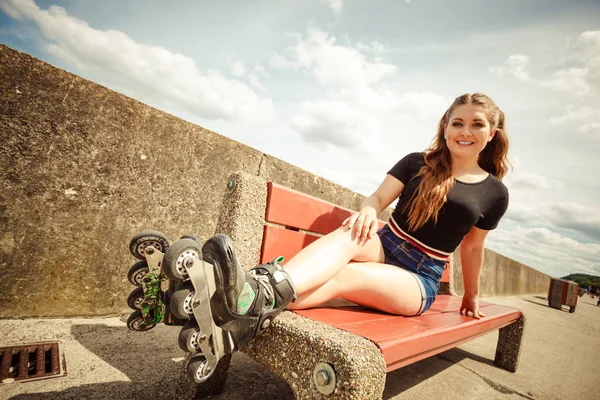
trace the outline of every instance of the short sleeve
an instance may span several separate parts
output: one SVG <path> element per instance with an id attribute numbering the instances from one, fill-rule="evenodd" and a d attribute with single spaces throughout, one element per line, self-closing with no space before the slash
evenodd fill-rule
<path id="1" fill-rule="evenodd" d="M 493 206 L 485 216 L 474 225 L 478 228 L 485 230 L 491 230 L 495 229 L 508 208 L 509 200 L 508 191 L 504 196 L 495 202 Z"/>
<path id="2" fill-rule="evenodd" d="M 404 157 L 394 165 L 388 173 L 399 180 L 405 185 L 412 177 L 411 172 L 415 166 L 413 165 L 416 160 L 416 156 L 420 156 L 420 153 L 411 153 Z"/>

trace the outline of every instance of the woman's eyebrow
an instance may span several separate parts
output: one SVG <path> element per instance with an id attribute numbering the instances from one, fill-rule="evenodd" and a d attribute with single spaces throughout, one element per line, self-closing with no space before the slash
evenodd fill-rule
<path id="1" fill-rule="evenodd" d="M 461 121 L 462 123 L 463 119 L 459 117 L 456 117 L 452 118 L 452 121 Z M 473 119 L 473 122 L 484 122 L 484 120 L 482 119 L 477 118 Z"/>

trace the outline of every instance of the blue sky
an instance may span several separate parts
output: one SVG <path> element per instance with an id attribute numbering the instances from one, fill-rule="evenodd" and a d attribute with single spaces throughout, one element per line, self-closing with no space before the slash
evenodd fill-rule
<path id="1" fill-rule="evenodd" d="M 462 93 L 479 91 L 490 95 L 506 114 L 511 143 L 510 156 L 516 169 L 504 180 L 512 195 L 509 210 L 498 228 L 488 235 L 487 247 L 556 277 L 575 272 L 600 275 L 600 156 L 600 1 L 511 1 L 355 0 L 257 1 L 101 2 L 21 0 L 0 0 L 0 42 L 57 66 L 282 159 L 368 196 L 376 188 L 389 168 L 406 153 L 425 149 L 434 135 L 439 118 L 454 98 Z"/>

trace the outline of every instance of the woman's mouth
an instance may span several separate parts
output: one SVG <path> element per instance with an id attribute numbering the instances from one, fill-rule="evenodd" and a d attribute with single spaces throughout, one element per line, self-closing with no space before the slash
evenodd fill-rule
<path id="1" fill-rule="evenodd" d="M 474 144 L 474 142 L 468 141 L 457 141 L 457 143 L 461 146 L 469 146 L 473 144 Z"/>

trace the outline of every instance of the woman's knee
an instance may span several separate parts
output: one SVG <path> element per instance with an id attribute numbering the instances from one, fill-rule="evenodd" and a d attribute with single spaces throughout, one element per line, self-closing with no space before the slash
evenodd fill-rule
<path id="1" fill-rule="evenodd" d="M 369 261 L 378 262 L 383 262 L 384 258 L 383 248 L 378 235 L 365 240 L 361 240 L 353 234 L 352 230 L 344 227 L 340 227 L 331 233 L 338 237 L 347 245 L 352 256 L 351 260 L 365 262 Z"/>

